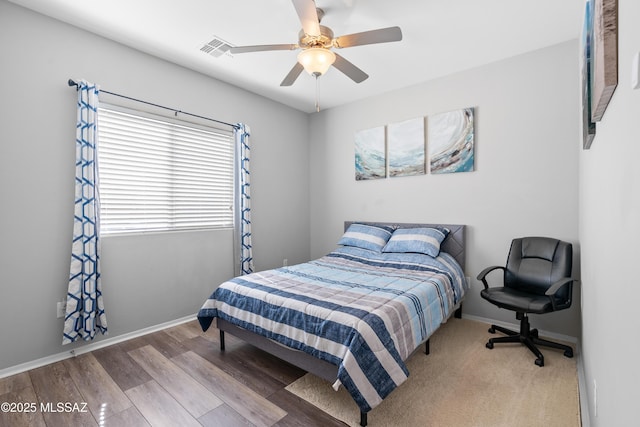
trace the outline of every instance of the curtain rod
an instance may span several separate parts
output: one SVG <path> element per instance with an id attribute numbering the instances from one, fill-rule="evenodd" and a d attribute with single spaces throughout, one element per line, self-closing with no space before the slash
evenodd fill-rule
<path id="1" fill-rule="evenodd" d="M 111 95 L 127 99 L 133 101 L 172 111 L 177 115 L 179 113 L 202 119 L 215 122 L 221 124 L 229 126 L 236 129 L 240 128 L 236 125 L 210 118 L 186 112 L 172 108 L 160 105 L 146 101 L 138 99 L 112 92 L 100 89 L 100 91 Z M 78 83 L 69 78 L 68 83 L 69 87 L 73 86 L 78 87 Z"/>

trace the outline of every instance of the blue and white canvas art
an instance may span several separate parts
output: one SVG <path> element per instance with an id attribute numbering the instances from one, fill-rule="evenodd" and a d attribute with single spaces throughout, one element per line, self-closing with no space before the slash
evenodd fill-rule
<path id="1" fill-rule="evenodd" d="M 386 158 L 385 135 L 385 129 L 383 125 L 379 127 L 358 131 L 355 135 L 355 174 L 356 180 L 366 180 L 384 178 L 386 177 Z"/>
<path id="2" fill-rule="evenodd" d="M 422 117 L 396 123 L 389 124 L 387 129 L 388 137 L 389 177 L 402 176 L 422 175 L 426 173 L 425 152 L 425 137 L 424 118 Z"/>
<path id="3" fill-rule="evenodd" d="M 431 173 L 436 174 L 474 171 L 474 108 L 466 108 L 459 110 L 427 116 L 428 132 L 428 149 Z"/>

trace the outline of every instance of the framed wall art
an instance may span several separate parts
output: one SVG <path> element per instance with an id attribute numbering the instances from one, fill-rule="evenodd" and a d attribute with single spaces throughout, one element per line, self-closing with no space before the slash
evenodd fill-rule
<path id="1" fill-rule="evenodd" d="M 596 122 L 601 120 L 617 86 L 618 80 L 618 4 L 617 0 L 588 0 L 592 7 L 591 9 L 593 18 L 591 43 L 592 49 L 591 61 L 592 93 L 592 121 Z"/>
<path id="2" fill-rule="evenodd" d="M 389 177 L 404 176 L 422 175 L 426 173 L 425 150 L 425 136 L 424 117 L 421 117 L 400 122 L 389 124 L 387 129 L 388 139 Z"/>
<path id="3" fill-rule="evenodd" d="M 581 63 L 582 91 L 582 109 L 583 149 L 589 149 L 592 143 L 596 133 L 596 125 L 592 118 L 592 71 L 591 67 L 592 57 L 592 26 L 593 20 L 591 7 L 593 2 L 587 1 L 585 7 L 584 24 L 582 38 L 582 59 Z"/>
<path id="4" fill-rule="evenodd" d="M 386 178 L 386 150 L 385 129 L 384 125 L 379 127 L 358 131 L 355 135 L 355 176 L 356 180 L 365 180 Z"/>
<path id="5" fill-rule="evenodd" d="M 474 108 L 467 108 L 459 110 L 431 115 L 427 119 L 428 149 L 431 173 L 436 174 L 474 171 Z"/>

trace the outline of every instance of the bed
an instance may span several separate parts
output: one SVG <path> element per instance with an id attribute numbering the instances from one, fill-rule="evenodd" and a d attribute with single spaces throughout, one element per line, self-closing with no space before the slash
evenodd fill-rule
<path id="1" fill-rule="evenodd" d="M 465 250 L 465 225 L 373 222 L 345 222 L 345 231 L 336 249 L 321 258 L 301 264 L 239 276 L 220 285 L 204 303 L 198 314 L 198 319 L 205 332 L 216 318 L 222 350 L 224 350 L 224 333 L 229 333 L 290 363 L 333 383 L 335 389 L 344 385 L 360 409 L 362 427 L 367 425 L 367 413 L 409 377 L 404 361 L 424 342 L 428 353 L 428 338 L 452 315 L 460 316 L 462 303 L 468 284 L 464 276 Z"/>

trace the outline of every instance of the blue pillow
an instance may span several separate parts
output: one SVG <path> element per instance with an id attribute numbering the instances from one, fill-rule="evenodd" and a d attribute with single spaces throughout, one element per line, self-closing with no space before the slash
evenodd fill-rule
<path id="1" fill-rule="evenodd" d="M 338 245 L 347 246 L 352 246 L 370 250 L 377 252 L 381 252 L 389 240 L 393 232 L 393 227 L 377 226 L 353 223 L 348 228 L 338 243 Z"/>
<path id="2" fill-rule="evenodd" d="M 439 229 L 433 228 L 405 228 L 405 229 L 396 229 L 390 239 L 383 249 L 383 252 L 408 253 L 420 253 L 435 257 L 440 253 L 440 246 L 451 230 L 444 228 Z"/>

